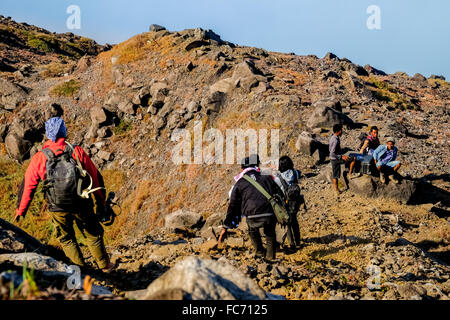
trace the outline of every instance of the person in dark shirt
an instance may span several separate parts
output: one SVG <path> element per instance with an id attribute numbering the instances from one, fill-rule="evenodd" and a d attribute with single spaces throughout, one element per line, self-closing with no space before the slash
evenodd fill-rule
<path id="1" fill-rule="evenodd" d="M 373 126 L 370 130 L 369 134 L 366 138 L 362 144 L 358 155 L 357 153 L 350 154 L 354 160 L 350 163 L 349 174 L 350 178 L 357 178 L 363 175 L 360 173 L 353 173 L 354 166 L 356 165 L 356 161 L 364 161 L 369 162 L 373 159 L 372 155 L 375 150 L 380 144 L 379 137 L 379 131 L 377 127 Z"/>
<path id="2" fill-rule="evenodd" d="M 354 160 L 346 155 L 342 155 L 342 152 L 340 142 L 340 137 L 343 133 L 343 129 L 341 124 L 335 124 L 333 127 L 333 134 L 329 142 L 329 147 L 330 157 L 332 169 L 332 173 L 333 185 L 338 196 L 341 193 L 338 186 L 338 180 L 341 174 L 341 164 Z M 346 184 L 348 190 L 348 183 L 347 179 L 344 179 Z"/>
<path id="3" fill-rule="evenodd" d="M 259 158 L 256 154 L 243 159 L 241 166 L 242 172 L 235 177 L 236 183 L 231 192 L 230 201 L 223 227 L 219 240 L 219 244 L 226 234 L 227 230 L 236 228 L 240 221 L 242 216 L 246 217 L 248 228 L 249 236 L 256 252 L 256 257 L 264 257 L 269 261 L 273 261 L 276 257 L 276 236 L 275 229 L 277 221 L 272 207 L 267 198 L 250 183 L 243 178 L 245 174 L 257 182 L 271 195 L 277 194 L 282 196 L 282 191 L 274 181 L 273 176 L 261 174 L 259 166 Z M 262 227 L 266 238 L 266 250 L 263 246 L 260 230 Z"/>

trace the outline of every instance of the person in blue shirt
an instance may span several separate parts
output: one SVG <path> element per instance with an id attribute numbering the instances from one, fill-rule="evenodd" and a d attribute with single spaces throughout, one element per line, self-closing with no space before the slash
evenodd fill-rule
<path id="1" fill-rule="evenodd" d="M 398 171 L 401 166 L 400 161 L 397 161 L 398 148 L 395 145 L 395 140 L 392 136 L 387 138 L 387 143 L 379 146 L 373 153 L 373 158 L 377 169 L 380 173 L 380 180 L 382 183 L 386 183 L 385 174 L 386 172 L 391 173 L 393 172 L 393 174 L 389 175 L 389 179 L 398 184 L 399 182 L 396 176 L 398 176 Z"/>

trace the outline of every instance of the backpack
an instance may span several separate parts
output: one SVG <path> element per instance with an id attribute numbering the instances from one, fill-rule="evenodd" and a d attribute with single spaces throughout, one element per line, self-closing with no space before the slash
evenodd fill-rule
<path id="1" fill-rule="evenodd" d="M 243 178 L 251 184 L 261 193 L 267 198 L 270 203 L 272 207 L 277 220 L 281 225 L 288 225 L 290 220 L 289 215 L 280 197 L 270 195 L 260 184 L 250 177 L 244 174 Z"/>
<path id="2" fill-rule="evenodd" d="M 300 187 L 298 183 L 297 173 L 296 175 L 295 173 L 295 178 L 294 182 L 289 185 L 280 174 L 278 178 L 281 182 L 282 185 L 285 192 L 286 201 L 287 205 L 288 212 L 292 214 L 296 214 L 302 204 L 305 204 L 304 197 L 302 196 Z"/>
<path id="3" fill-rule="evenodd" d="M 46 168 L 46 178 L 44 182 L 44 191 L 47 197 L 49 204 L 49 208 L 51 212 L 71 212 L 80 204 L 80 200 L 90 198 L 89 194 L 101 188 L 92 189 L 92 179 L 89 175 L 86 170 L 84 170 L 72 145 L 66 142 L 67 146 L 61 154 L 57 155 L 48 148 L 41 150 L 47 159 Z M 76 160 L 71 156 L 75 152 Z M 90 185 L 87 178 L 90 177 Z"/>
<path id="4" fill-rule="evenodd" d="M 365 142 L 368 137 L 367 133 L 363 132 L 358 136 L 358 140 L 360 141 L 360 146 L 359 144 L 358 152 L 362 148 Z"/>

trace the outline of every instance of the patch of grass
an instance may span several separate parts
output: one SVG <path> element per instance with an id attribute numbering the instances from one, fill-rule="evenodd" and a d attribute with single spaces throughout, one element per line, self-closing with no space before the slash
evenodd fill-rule
<path id="1" fill-rule="evenodd" d="M 25 172 L 29 162 L 29 160 L 22 165 L 0 156 L 0 218 L 12 222 L 15 212 L 18 195 L 19 187 L 24 177 Z M 49 218 L 49 215 L 46 211 L 47 206 L 44 197 L 41 184 L 40 184 L 37 189 L 32 202 L 25 218 L 20 221 L 18 226 L 33 236 L 42 241 L 49 242 L 53 231 L 53 227 Z"/>
<path id="2" fill-rule="evenodd" d="M 64 75 L 65 73 L 69 73 L 72 69 L 72 64 L 58 63 L 53 62 L 46 66 L 45 70 L 41 72 L 41 76 L 46 77 L 44 78 L 60 77 Z"/>
<path id="3" fill-rule="evenodd" d="M 126 175 L 123 171 L 115 169 L 108 169 L 101 172 L 104 179 L 105 185 L 107 192 L 113 191 L 117 194 L 124 185 L 126 179 Z M 116 219 L 117 219 L 115 223 L 109 227 L 105 227 L 105 244 L 111 244 L 113 238 L 114 240 L 120 232 L 122 225 L 120 221 L 123 217 L 121 218 L 122 210 L 115 206 L 113 208 L 117 216 Z"/>
<path id="4" fill-rule="evenodd" d="M 391 96 L 384 91 L 382 90 L 374 90 L 376 91 L 372 91 L 373 95 L 377 100 L 390 103 L 392 100 Z"/>
<path id="5" fill-rule="evenodd" d="M 44 52 L 48 53 L 52 51 L 48 43 L 40 39 L 34 38 L 36 39 L 31 39 L 27 41 L 27 45 L 34 48 Z"/>
<path id="6" fill-rule="evenodd" d="M 449 88 L 450 87 L 450 83 L 444 80 L 440 79 L 427 79 L 427 82 L 432 85 L 436 87 L 445 87 Z"/>
<path id="7" fill-rule="evenodd" d="M 116 55 L 119 56 L 117 63 L 121 64 L 125 64 L 137 61 L 142 59 L 145 57 L 146 49 L 145 49 L 147 42 L 148 38 L 145 34 L 141 34 L 135 36 L 128 40 L 114 47 L 108 55 L 112 57 Z"/>
<path id="8" fill-rule="evenodd" d="M 115 127 L 113 131 L 115 135 L 120 135 L 125 133 L 128 131 L 132 130 L 132 121 L 128 121 L 121 119 L 119 125 Z"/>
<path id="9" fill-rule="evenodd" d="M 412 109 L 416 109 L 420 108 L 411 101 L 411 100 L 400 95 L 395 88 L 393 88 L 387 83 L 374 77 L 369 77 L 365 80 L 369 85 L 373 87 L 373 89 L 369 89 L 372 91 L 373 97 L 379 101 L 387 103 L 391 108 L 401 110 Z"/>
<path id="10" fill-rule="evenodd" d="M 51 93 L 57 96 L 62 97 L 60 96 L 69 97 L 73 97 L 80 89 L 80 85 L 77 81 L 72 79 L 72 80 L 63 83 L 55 87 L 51 90 Z"/>

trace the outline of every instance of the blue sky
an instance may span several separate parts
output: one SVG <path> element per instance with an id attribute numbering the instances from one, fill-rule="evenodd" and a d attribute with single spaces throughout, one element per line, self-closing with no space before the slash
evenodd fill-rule
<path id="1" fill-rule="evenodd" d="M 11 17 L 18 21 L 36 25 L 57 32 L 72 32 L 95 39 L 99 43 L 117 43 L 125 40 L 136 34 L 147 31 L 151 23 L 161 24 L 170 30 L 178 30 L 199 27 L 212 29 L 224 39 L 238 44 L 258 47 L 281 52 L 294 52 L 298 54 L 314 54 L 322 58 L 328 51 L 362 65 L 369 64 L 388 73 L 403 71 L 413 76 L 417 72 L 427 76 L 440 73 L 450 79 L 450 0 L 276 0 L 145 0 L 1 0 L 0 14 Z M 66 21 L 69 16 L 66 12 L 67 6 L 75 4 L 81 8 L 81 30 L 67 30 Z M 381 30 L 369 30 L 365 24 L 369 16 L 366 12 L 368 5 L 378 5 L 381 10 Z"/>

